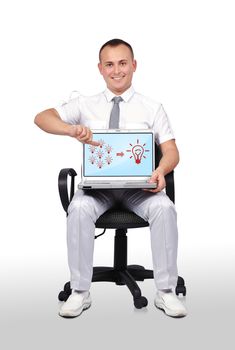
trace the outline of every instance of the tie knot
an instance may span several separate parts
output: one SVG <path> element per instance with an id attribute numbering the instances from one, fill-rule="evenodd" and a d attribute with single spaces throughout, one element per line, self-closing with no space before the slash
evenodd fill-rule
<path id="1" fill-rule="evenodd" d="M 114 104 L 117 104 L 121 102 L 122 101 L 123 101 L 122 97 L 121 96 L 117 96 L 112 99 L 114 102 Z"/>

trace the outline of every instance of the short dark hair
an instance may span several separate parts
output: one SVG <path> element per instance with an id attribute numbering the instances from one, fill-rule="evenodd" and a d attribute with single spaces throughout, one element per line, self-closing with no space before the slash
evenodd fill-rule
<path id="1" fill-rule="evenodd" d="M 128 47 L 129 48 L 131 52 L 132 58 L 134 58 L 134 53 L 132 48 L 130 44 L 125 41 L 121 39 L 117 39 L 116 37 L 116 39 L 112 39 L 108 41 L 104 44 L 102 46 L 99 51 L 99 59 L 101 62 L 101 53 L 103 49 L 107 46 L 115 47 L 120 45 L 124 45 Z"/>

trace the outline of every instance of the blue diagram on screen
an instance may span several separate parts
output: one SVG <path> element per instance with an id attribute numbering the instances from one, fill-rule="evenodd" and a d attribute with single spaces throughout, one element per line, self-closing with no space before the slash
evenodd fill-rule
<path id="1" fill-rule="evenodd" d="M 151 176 L 153 169 L 152 149 L 153 143 L 153 133 L 99 133 L 97 134 L 93 134 L 93 140 L 100 142 L 100 146 L 94 146 L 86 144 L 84 146 L 84 159 L 83 166 L 84 176 Z"/>

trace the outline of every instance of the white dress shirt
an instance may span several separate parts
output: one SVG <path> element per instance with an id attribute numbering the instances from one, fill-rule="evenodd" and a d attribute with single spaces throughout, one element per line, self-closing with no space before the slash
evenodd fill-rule
<path id="1" fill-rule="evenodd" d="M 163 108 L 162 104 L 156 102 L 136 92 L 132 86 L 122 94 L 123 101 L 119 103 L 120 110 L 119 129 L 153 129 L 156 143 L 159 144 L 175 138 L 168 118 Z M 81 95 L 55 108 L 56 109 L 62 120 L 70 124 L 80 124 L 88 127 L 91 129 L 108 129 L 110 116 L 113 105 L 112 98 L 116 96 L 107 88 L 105 91 L 93 96 L 83 96 Z"/>

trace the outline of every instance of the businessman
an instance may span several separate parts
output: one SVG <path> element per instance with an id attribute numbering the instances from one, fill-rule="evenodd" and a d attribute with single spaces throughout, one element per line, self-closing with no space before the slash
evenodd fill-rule
<path id="1" fill-rule="evenodd" d="M 95 226 L 95 221 L 117 201 L 125 202 L 125 207 L 134 212 L 149 222 L 150 229 L 154 276 L 156 291 L 154 302 L 156 307 L 165 311 L 166 315 L 173 317 L 181 317 L 186 316 L 187 312 L 184 304 L 174 293 L 178 278 L 177 265 L 177 257 L 178 235 L 176 213 L 174 205 L 163 191 L 165 187 L 165 175 L 173 170 L 179 162 L 179 155 L 171 125 L 162 105 L 136 92 L 132 85 L 132 79 L 137 67 L 137 63 L 131 45 L 120 39 L 112 39 L 104 44 L 99 51 L 99 58 L 98 69 L 106 84 L 106 90 L 94 96 L 80 96 L 56 108 L 48 109 L 38 114 L 35 118 L 35 122 L 42 130 L 53 134 L 70 136 L 82 143 L 98 146 L 100 144 L 92 139 L 92 129 L 107 129 L 111 128 L 130 129 L 153 129 L 155 141 L 162 151 L 162 157 L 158 167 L 153 171 L 150 181 L 157 183 L 157 188 L 150 190 L 109 190 L 103 191 L 99 190 L 89 191 L 77 190 L 68 208 L 67 233 L 68 262 L 71 276 L 70 280 L 72 293 L 68 299 L 60 308 L 59 315 L 65 317 L 75 317 L 81 315 L 82 311 L 91 306 L 90 288 L 92 279 Z"/>

